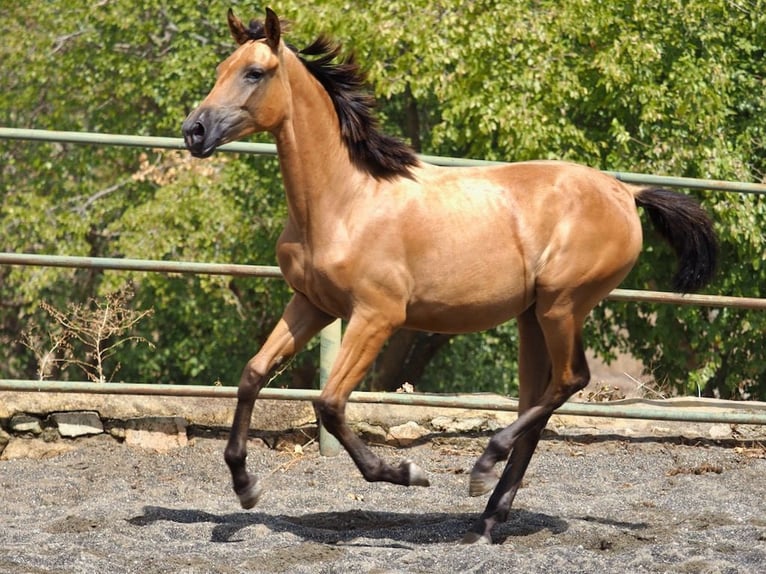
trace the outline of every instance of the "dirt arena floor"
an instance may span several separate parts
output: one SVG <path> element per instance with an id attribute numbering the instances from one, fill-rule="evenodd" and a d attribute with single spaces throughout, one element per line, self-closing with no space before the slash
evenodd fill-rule
<path id="1" fill-rule="evenodd" d="M 689 573 L 761 573 L 766 571 L 766 451 L 762 443 L 611 435 L 571 437 L 548 435 L 540 444 L 508 522 L 495 529 L 493 546 L 465 546 L 457 544 L 487 499 L 467 497 L 468 473 L 488 436 L 435 435 L 411 448 L 375 447 L 390 461 L 410 457 L 429 471 L 431 488 L 408 488 L 364 482 L 346 454 L 330 458 L 320 456 L 315 442 L 296 447 L 291 441 L 279 441 L 278 447 L 254 437 L 249 457 L 250 469 L 257 469 L 267 491 L 253 512 L 241 510 L 230 488 L 228 473 L 222 458 L 224 438 L 216 433 L 193 434 L 188 446 L 162 454 L 128 446 L 107 435 L 69 441 L 73 449 L 47 458 L 0 460 L 0 494 L 2 518 L 0 533 L 0 572 L 7 573 L 321 573 L 444 573 L 448 572 L 603 573 L 674 572 Z"/>

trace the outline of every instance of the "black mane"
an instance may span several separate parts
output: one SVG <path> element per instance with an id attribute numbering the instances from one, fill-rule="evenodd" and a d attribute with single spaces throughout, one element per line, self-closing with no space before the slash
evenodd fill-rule
<path id="1" fill-rule="evenodd" d="M 411 176 L 410 168 L 420 163 L 413 149 L 402 141 L 381 132 L 374 113 L 375 99 L 363 90 L 365 86 L 365 76 L 352 54 L 336 62 L 342 47 L 321 35 L 311 44 L 300 51 L 289 45 L 308 70 L 320 83 L 328 93 L 333 103 L 339 120 L 341 136 L 349 151 L 351 161 L 375 177 L 381 179 L 390 179 L 400 176 Z M 260 40 L 265 38 L 264 22 L 258 20 L 251 20 L 247 33 L 252 40 Z"/>

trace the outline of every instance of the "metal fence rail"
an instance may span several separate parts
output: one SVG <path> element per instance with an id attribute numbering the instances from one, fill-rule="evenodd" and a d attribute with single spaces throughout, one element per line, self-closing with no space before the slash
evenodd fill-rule
<path id="1" fill-rule="evenodd" d="M 570 402 L 557 409 L 556 414 L 562 415 L 711 423 L 745 424 L 766 425 L 766 404 L 728 401 L 721 402 L 708 399 L 691 399 L 682 406 L 676 401 L 630 399 L 606 403 L 592 403 Z M 67 381 L 33 381 L 0 379 L 0 391 L 77 393 L 90 394 L 223 398 L 236 398 L 237 387 L 185 385 L 77 382 Z M 489 393 L 473 394 L 449 394 L 365 392 L 356 391 L 351 393 L 349 402 L 353 403 L 452 408 L 514 412 L 518 410 L 518 400 Z M 310 401 L 317 400 L 321 391 L 308 389 L 263 388 L 259 394 L 259 399 Z"/>
<path id="2" fill-rule="evenodd" d="M 278 266 L 187 262 L 156 260 L 111 258 L 31 254 L 0 252 L 0 264 L 13 265 L 70 268 L 82 268 L 102 270 L 157 272 L 185 274 L 201 274 L 281 278 L 282 274 Z"/>
<path id="3" fill-rule="evenodd" d="M 7 253 L 0 253 L 0 264 L 130 271 L 230 275 L 266 277 L 282 277 L 279 268 L 274 266 L 224 264 Z M 725 412 L 713 412 L 663 404 L 659 401 L 645 401 L 640 404 L 626 402 L 610 403 L 568 403 L 557 410 L 558 414 L 675 421 L 720 422 L 734 424 L 766 424 L 766 410 L 763 406 L 744 403 Z M 102 394 L 140 394 L 186 396 L 237 396 L 234 387 L 186 386 L 151 384 L 97 383 L 49 381 L 0 380 L 0 391 L 97 393 Z M 175 149 L 185 149 L 181 138 L 150 137 L 6 128 L 0 127 L 0 139 Z M 490 395 L 436 395 L 413 393 L 387 393 L 353 392 L 351 402 L 467 408 L 486 410 L 517 410 L 516 401 Z M 766 299 L 704 295 L 685 295 L 663 292 L 616 289 L 607 298 L 618 301 L 633 301 L 757 309 L 766 309 Z M 660 176 L 622 172 L 606 172 L 627 183 L 757 194 L 766 194 L 766 184 Z M 315 400 L 319 394 L 318 390 L 264 389 L 260 398 L 286 400 Z M 274 155 L 277 151 L 273 144 L 235 142 L 221 147 L 220 151 Z M 421 155 L 424 162 L 447 166 L 485 165 L 500 162 L 493 162 Z M 329 369 L 326 365 L 319 370 L 326 373 Z"/>
<path id="4" fill-rule="evenodd" d="M 54 131 L 0 127 L 0 139 L 121 146 L 163 149 L 186 149 L 182 138 L 138 136 L 64 131 Z M 665 176 L 619 171 L 605 171 L 623 182 L 642 185 L 651 185 L 744 193 L 766 194 L 766 184 Z M 218 151 L 270 155 L 276 155 L 276 148 L 275 144 L 242 142 L 232 142 L 219 147 Z M 505 162 L 426 155 L 420 154 L 421 161 L 435 165 L 450 166 L 475 166 L 501 164 Z"/>
<path id="5" fill-rule="evenodd" d="M 68 268 L 84 268 L 106 270 L 157 272 L 188 274 L 203 274 L 276 278 L 283 277 L 278 266 L 187 262 L 155 260 L 48 255 L 0 252 L 0 264 L 11 265 L 23 265 Z M 681 294 L 668 292 L 622 289 L 614 289 L 606 299 L 615 301 L 640 302 L 717 307 L 727 307 L 747 309 L 766 309 L 766 299 L 712 295 L 692 294 Z"/>

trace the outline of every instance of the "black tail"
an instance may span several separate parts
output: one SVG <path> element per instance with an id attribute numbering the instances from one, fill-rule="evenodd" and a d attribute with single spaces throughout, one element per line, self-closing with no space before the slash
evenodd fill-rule
<path id="1" fill-rule="evenodd" d="M 708 215 L 693 198 L 683 194 L 663 189 L 647 188 L 639 191 L 635 197 L 636 204 L 647 212 L 654 226 L 675 251 L 678 258 L 678 269 L 673 279 L 673 287 L 677 292 L 685 293 L 699 289 L 710 281 L 715 271 L 718 251 L 716 238 L 712 223 Z"/>

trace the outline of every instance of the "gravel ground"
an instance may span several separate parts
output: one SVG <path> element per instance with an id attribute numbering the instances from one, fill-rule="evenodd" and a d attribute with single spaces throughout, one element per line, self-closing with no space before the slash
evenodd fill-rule
<path id="1" fill-rule="evenodd" d="M 712 443 L 668 438 L 582 437 L 549 436 L 541 442 L 508 522 L 496 528 L 494 546 L 464 546 L 457 544 L 487 499 L 467 497 L 468 472 L 488 438 L 440 436 L 408 449 L 377 447 L 391 461 L 410 456 L 430 473 L 431 488 L 409 488 L 367 483 L 362 479 L 345 453 L 333 458 L 321 457 L 313 443 L 301 448 L 285 442 L 276 450 L 253 438 L 249 458 L 250 468 L 258 470 L 267 490 L 254 511 L 242 511 L 230 489 L 228 472 L 222 460 L 223 438 L 211 436 L 196 436 L 187 447 L 163 454 L 129 447 L 105 435 L 73 441 L 74 450 L 43 460 L 23 459 L 0 461 L 2 528 L 0 532 L 0 573 L 151 573 L 358 572 L 370 573 L 493 572 L 616 572 L 760 573 L 766 571 L 766 451 L 760 443 Z"/>

